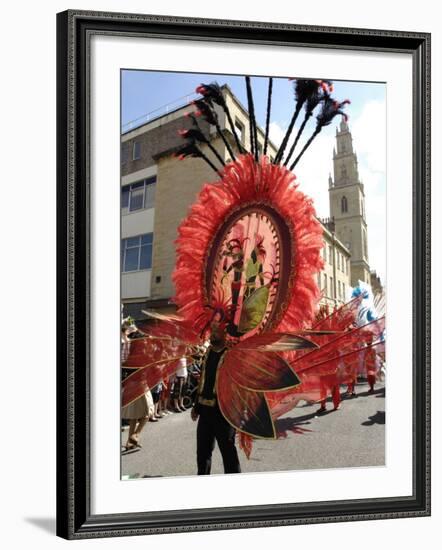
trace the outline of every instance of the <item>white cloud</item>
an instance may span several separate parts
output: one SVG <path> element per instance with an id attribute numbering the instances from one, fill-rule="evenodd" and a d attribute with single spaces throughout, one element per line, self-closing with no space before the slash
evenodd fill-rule
<path id="1" fill-rule="evenodd" d="M 359 158 L 359 162 L 363 162 L 371 172 L 376 172 L 385 173 L 386 155 L 386 117 L 385 102 L 377 101 L 371 101 L 365 104 L 360 115 L 355 119 L 350 121 L 353 138 L 353 143 Z"/>
<path id="2" fill-rule="evenodd" d="M 283 139 L 286 131 L 286 129 L 284 128 L 276 122 L 270 122 L 269 127 L 269 136 L 270 140 L 274 143 L 275 146 L 279 147 L 282 142 Z"/>
<path id="3" fill-rule="evenodd" d="M 313 199 L 318 217 L 329 217 L 328 176 L 332 168 L 332 156 L 334 140 L 328 136 L 320 134 L 309 149 L 308 148 L 299 164 L 294 171 L 301 190 Z M 277 122 L 272 122 L 269 127 L 269 135 L 275 145 L 279 146 L 283 139 L 287 129 Z M 289 166 L 296 156 L 300 151 L 306 139 L 310 136 L 313 126 L 307 126 L 294 155 L 290 159 Z M 286 150 L 287 154 L 296 136 L 297 128 L 295 128 L 292 135 Z"/>
<path id="4" fill-rule="evenodd" d="M 299 163 L 295 168 L 295 173 L 300 184 L 300 189 L 314 200 L 317 215 L 322 218 L 330 216 L 328 185 L 328 179 L 329 175 L 332 171 L 332 160 L 334 140 L 331 136 L 319 134 L 311 146 L 306 151 Z M 306 138 L 310 135 L 310 131 L 307 131 Z"/>
<path id="5" fill-rule="evenodd" d="M 368 241 L 370 265 L 371 269 L 376 269 L 385 285 L 386 279 L 386 106 L 384 101 L 370 101 L 365 104 L 360 115 L 351 122 L 351 129 L 354 147 L 358 156 L 360 177 L 363 183 L 366 197 L 366 212 L 368 228 Z"/>

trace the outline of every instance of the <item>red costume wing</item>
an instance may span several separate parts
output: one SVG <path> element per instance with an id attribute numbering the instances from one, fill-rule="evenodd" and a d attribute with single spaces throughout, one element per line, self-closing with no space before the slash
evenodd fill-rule
<path id="1" fill-rule="evenodd" d="M 264 393 L 248 390 L 238 385 L 232 378 L 228 369 L 224 369 L 224 362 L 218 373 L 216 388 L 220 410 L 227 421 L 238 430 L 253 437 L 274 439 L 276 435 L 275 429 Z"/>
<path id="2" fill-rule="evenodd" d="M 359 307 L 363 298 L 361 294 L 349 302 L 344 304 L 329 315 L 313 324 L 312 330 L 332 330 L 336 331 L 348 329 L 355 321 Z"/>
<path id="3" fill-rule="evenodd" d="M 161 338 L 147 336 L 142 338 L 137 338 L 129 341 L 126 345 L 126 358 L 122 364 L 125 368 L 142 368 L 152 364 L 165 361 L 172 357 L 179 357 L 188 354 L 189 347 L 184 343 L 167 337 Z"/>
<path id="4" fill-rule="evenodd" d="M 138 369 L 123 381 L 122 385 L 123 393 L 123 406 L 127 405 L 167 378 L 179 368 L 179 360 L 183 357 L 191 357 L 194 345 L 202 343 L 199 337 L 187 322 L 183 322 L 164 317 L 160 320 L 157 316 L 157 319 L 138 323 L 137 328 L 144 336 L 138 338 L 130 339 L 124 346 L 124 359 L 122 363 L 122 367 Z"/>
<path id="5" fill-rule="evenodd" d="M 144 368 L 141 368 L 128 376 L 122 383 L 122 407 L 128 405 L 143 395 L 148 390 L 155 386 L 164 379 L 166 379 L 179 368 L 181 356 L 171 358 L 162 362 L 152 364 Z"/>
<path id="6" fill-rule="evenodd" d="M 349 331 L 338 337 L 331 340 L 319 348 L 305 354 L 291 363 L 292 366 L 298 374 L 306 369 L 312 369 L 315 365 L 323 362 L 327 360 L 339 360 L 343 354 L 362 349 L 371 341 L 379 339 L 385 328 L 385 319 L 381 318 L 365 325 Z"/>
<path id="7" fill-rule="evenodd" d="M 299 378 L 289 365 L 284 359 L 274 352 L 265 352 L 250 350 L 237 350 L 236 347 L 226 353 L 220 370 L 227 373 L 232 382 L 244 388 L 254 391 L 261 391 L 276 390 L 295 386 L 299 384 Z"/>
<path id="8" fill-rule="evenodd" d="M 377 343 L 362 347 L 344 354 L 336 355 L 313 363 L 299 372 L 300 385 L 295 388 L 277 392 L 266 392 L 267 401 L 271 411 L 271 415 L 274 420 L 290 411 L 303 399 L 314 402 L 321 400 L 324 396 L 324 390 L 331 390 L 334 385 L 348 383 L 353 381 L 355 374 L 360 370 L 362 365 L 367 374 L 372 374 L 372 370 L 377 370 L 379 363 L 376 358 L 385 354 L 385 342 L 377 342 Z"/>
<path id="9" fill-rule="evenodd" d="M 188 322 L 183 320 L 181 321 L 170 320 L 166 317 L 163 318 L 166 320 L 158 319 L 149 320 L 137 323 L 137 327 L 140 331 L 149 336 L 154 336 L 158 338 L 164 338 L 166 337 L 175 339 L 185 343 L 188 345 L 197 345 L 202 343 L 199 335 Z"/>
<path id="10" fill-rule="evenodd" d="M 278 333 L 260 333 L 260 334 L 253 336 L 242 341 L 233 348 L 236 351 L 243 350 L 248 351 L 253 350 L 267 352 L 284 352 L 305 349 L 313 349 L 318 347 L 314 342 L 298 334 Z"/>

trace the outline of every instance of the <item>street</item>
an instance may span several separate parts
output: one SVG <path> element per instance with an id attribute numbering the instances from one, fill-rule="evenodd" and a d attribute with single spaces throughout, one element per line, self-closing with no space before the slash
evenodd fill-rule
<path id="1" fill-rule="evenodd" d="M 316 415 L 319 405 L 300 405 L 276 421 L 275 425 L 280 436 L 278 440 L 255 440 L 250 459 L 239 449 L 242 472 L 277 471 L 345 467 L 379 466 L 385 464 L 385 388 L 378 383 L 374 394 L 368 395 L 368 387 L 364 382 L 356 386 L 357 397 L 342 400 L 340 410 L 332 411 L 331 401 L 327 402 L 328 412 Z M 190 411 L 168 415 L 157 422 L 147 422 L 141 437 L 142 449 L 122 455 L 122 478 L 162 477 L 180 475 L 192 475 L 196 473 L 196 423 L 191 420 Z M 221 455 L 215 446 L 211 474 L 223 473 Z M 127 440 L 127 431 L 126 427 L 122 433 L 122 446 Z M 346 390 L 342 386 L 341 393 Z"/>

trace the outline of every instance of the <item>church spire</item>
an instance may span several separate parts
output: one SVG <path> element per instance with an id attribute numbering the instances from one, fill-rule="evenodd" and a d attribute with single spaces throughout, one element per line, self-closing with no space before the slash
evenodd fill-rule
<path id="1" fill-rule="evenodd" d="M 340 131 L 341 133 L 350 131 L 349 130 L 349 127 L 347 122 L 344 119 L 344 117 L 341 118 L 340 127 Z"/>
<path id="2" fill-rule="evenodd" d="M 351 254 L 351 286 L 357 285 L 359 280 L 370 283 L 370 272 L 368 255 L 367 232 L 367 225 L 365 217 L 365 199 L 364 188 L 360 181 L 356 153 L 353 148 L 352 137 L 348 123 L 343 120 L 336 129 L 336 145 L 333 152 L 333 177 L 329 175 L 330 216 L 334 218 L 336 235 L 341 242 L 348 248 Z"/>
<path id="3" fill-rule="evenodd" d="M 333 152 L 334 180 L 334 186 L 341 186 L 360 183 L 359 182 L 358 164 L 356 154 L 353 149 L 352 135 L 351 134 L 348 123 L 344 120 L 342 120 L 337 130 L 336 139 L 336 146 Z"/>

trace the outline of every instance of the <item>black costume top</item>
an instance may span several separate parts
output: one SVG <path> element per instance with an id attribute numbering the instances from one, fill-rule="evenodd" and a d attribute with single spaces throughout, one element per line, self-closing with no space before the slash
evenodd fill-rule
<path id="1" fill-rule="evenodd" d="M 226 347 L 219 351 L 216 351 L 212 348 L 210 348 L 204 360 L 201 372 L 201 376 L 194 405 L 197 410 L 198 410 L 199 405 L 214 406 L 216 405 L 216 389 L 215 387 L 217 370 L 221 359 L 226 350 Z"/>

